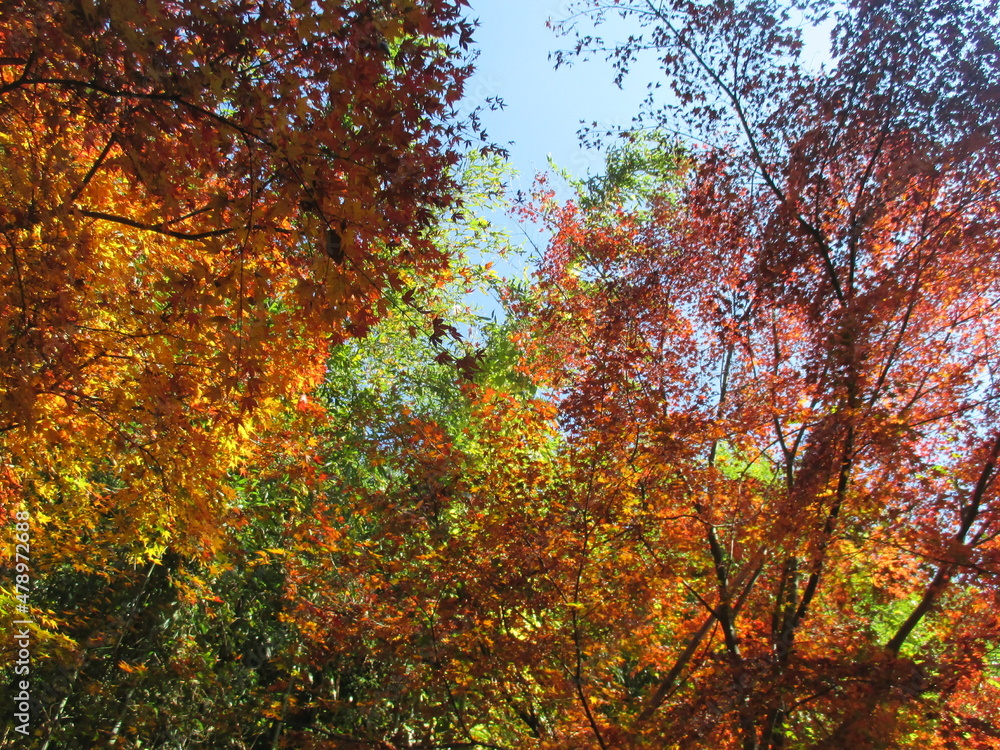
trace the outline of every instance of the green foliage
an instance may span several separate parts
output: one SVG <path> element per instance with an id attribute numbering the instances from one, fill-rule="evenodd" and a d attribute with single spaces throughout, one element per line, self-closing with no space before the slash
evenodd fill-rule
<path id="1" fill-rule="evenodd" d="M 659 131 L 636 130 L 626 133 L 606 150 L 603 173 L 580 179 L 551 165 L 573 188 L 583 209 L 588 210 L 603 208 L 628 208 L 633 211 L 639 211 L 654 200 L 675 200 L 683 183 L 685 170 L 690 166 L 689 150 L 677 140 Z"/>

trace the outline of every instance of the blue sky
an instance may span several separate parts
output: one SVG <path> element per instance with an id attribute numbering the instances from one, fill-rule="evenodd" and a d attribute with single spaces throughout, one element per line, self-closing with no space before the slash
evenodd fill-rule
<path id="1" fill-rule="evenodd" d="M 489 112 L 483 117 L 491 141 L 509 148 L 512 168 L 519 174 L 510 182 L 510 192 L 530 190 L 536 173 L 549 170 L 547 158 L 550 154 L 557 165 L 577 178 L 602 169 L 603 159 L 598 151 L 581 149 L 577 136 L 582 121 L 606 126 L 628 126 L 647 93 L 647 83 L 662 80 L 663 73 L 654 59 L 639 60 L 620 90 L 613 82 L 614 70 L 606 60 L 579 61 L 556 70 L 549 56 L 554 50 L 571 47 L 571 38 L 558 36 L 546 26 L 547 19 L 564 20 L 571 15 L 570 0 L 471 0 L 470 18 L 481 21 L 473 40 L 479 51 L 475 74 L 466 86 L 466 108 L 481 104 L 489 97 L 501 97 L 506 105 L 502 111 Z M 809 49 L 803 58 L 816 67 L 828 58 L 824 50 L 828 43 L 830 23 L 819 29 L 807 30 L 805 39 Z M 522 276 L 532 263 L 531 254 L 503 261 L 492 257 L 498 272 L 506 276 Z M 610 16 L 597 32 L 610 41 L 628 36 L 635 26 Z M 524 229 L 529 230 L 538 243 L 537 229 L 518 227 L 510 220 L 495 214 L 487 217 L 510 229 L 514 243 L 524 245 Z M 473 300 L 486 315 L 498 310 L 496 303 L 478 294 Z M 581 20 L 581 29 L 591 29 L 588 19 Z"/>
<path id="2" fill-rule="evenodd" d="M 466 86 L 466 105 L 469 109 L 491 97 L 500 97 L 506 105 L 503 110 L 485 113 L 483 118 L 491 141 L 509 149 L 511 166 L 517 173 L 510 182 L 510 193 L 530 190 L 536 174 L 549 170 L 548 159 L 550 155 L 558 166 L 579 177 L 602 168 L 602 157 L 597 151 L 580 148 L 577 134 L 582 122 L 627 126 L 646 93 L 646 82 L 656 76 L 659 68 L 649 65 L 619 89 L 613 83 L 614 73 L 610 64 L 600 60 L 554 69 L 549 53 L 569 45 L 569 39 L 558 36 L 545 25 L 548 18 L 563 19 L 570 15 L 569 0 L 473 0 L 469 17 L 481 21 L 473 40 L 480 53 L 476 63 L 476 73 Z M 514 244 L 526 246 L 526 255 L 503 260 L 492 258 L 500 275 L 521 277 L 534 261 L 523 232 L 529 230 L 535 243 L 543 242 L 533 227 L 519 227 L 507 218 L 494 214 L 487 217 L 510 230 Z M 470 301 L 486 314 L 499 311 L 496 303 L 477 293 Z"/>
<path id="3" fill-rule="evenodd" d="M 521 174 L 513 188 L 529 189 L 536 172 L 547 170 L 546 155 L 551 154 L 559 166 L 578 176 L 600 167 L 600 156 L 579 148 L 576 134 L 582 121 L 626 125 L 637 111 L 644 95 L 647 76 L 655 76 L 657 69 L 651 66 L 626 84 L 624 91 L 614 86 L 612 66 L 602 60 L 554 70 L 549 53 L 570 43 L 546 27 L 546 19 L 565 19 L 570 13 L 568 0 L 472 0 L 471 17 L 481 20 L 475 39 L 481 54 L 476 64 L 477 72 L 467 86 L 466 95 L 470 102 L 481 101 L 490 96 L 500 96 L 507 106 L 503 111 L 490 113 L 486 119 L 491 140 L 510 148 L 512 165 Z"/>
<path id="4" fill-rule="evenodd" d="M 487 114 L 488 132 L 495 143 L 510 144 L 512 163 L 521 175 L 514 188 L 529 189 L 535 173 L 547 170 L 546 155 L 551 153 L 558 165 L 576 176 L 584 176 L 588 169 L 601 169 L 601 155 L 580 149 L 576 135 L 582 121 L 627 126 L 640 107 L 648 82 L 662 80 L 663 73 L 654 59 L 640 60 L 620 91 L 614 84 L 611 64 L 600 59 L 555 70 L 548 56 L 554 50 L 571 46 L 570 38 L 560 37 L 546 26 L 546 21 L 567 19 L 571 13 L 571 0 L 471 0 L 470 17 L 481 21 L 474 40 L 480 52 L 475 75 L 466 86 L 466 99 L 471 104 L 495 95 L 504 99 L 506 110 Z M 825 60 L 831 22 L 820 28 L 805 31 L 807 50 L 802 59 L 809 65 L 817 66 Z M 597 32 L 610 41 L 636 32 L 634 19 L 624 22 L 610 15 Z M 581 28 L 591 30 L 588 19 L 582 19 Z"/>

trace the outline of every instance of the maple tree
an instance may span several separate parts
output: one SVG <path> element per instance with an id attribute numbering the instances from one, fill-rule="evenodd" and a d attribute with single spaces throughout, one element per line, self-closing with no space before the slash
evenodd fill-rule
<path id="1" fill-rule="evenodd" d="M 461 17 L 462 2 L 246 2 L 11 1 L 3 5 L 0 38 L 0 156 L 2 256 L 0 263 L 0 423 L 4 518 L 24 499 L 34 512 L 36 549 L 83 567 L 128 548 L 134 555 L 159 554 L 169 545 L 185 555 L 211 555 L 225 536 L 221 519 L 232 498 L 226 473 L 253 454 L 252 435 L 277 415 L 283 399 L 295 400 L 320 382 L 329 345 L 363 333 L 388 309 L 387 292 L 447 277 L 451 256 L 427 239 L 427 230 L 457 194 L 452 168 L 471 133 L 453 114 L 470 69 L 464 58 L 472 26 Z"/>
<path id="2" fill-rule="evenodd" d="M 541 270 L 535 345 L 547 369 L 573 449 L 591 468 L 592 480 L 578 502 L 591 519 L 578 530 L 580 580 L 593 586 L 580 611 L 592 631 L 581 647 L 578 718 L 595 746 L 811 747 L 993 747 L 997 745 L 997 501 L 996 362 L 998 263 L 997 102 L 993 86 L 998 66 L 995 8 L 963 3 L 854 3 L 837 11 L 830 62 L 816 70 L 802 64 L 800 34 L 785 7 L 775 3 L 622 3 L 612 6 L 643 24 L 644 33 L 609 51 L 623 76 L 642 49 L 653 48 L 675 97 L 644 117 L 699 138 L 677 167 L 685 186 L 668 183 L 642 210 L 581 200 L 561 204 L 545 193 L 538 211 L 555 233 Z M 645 687 L 631 695 L 613 686 L 612 655 Z M 580 33 L 576 52 L 608 49 L 602 40 Z M 815 21 L 829 6 L 813 2 L 796 8 Z M 608 8 L 583 2 L 597 16 Z"/>

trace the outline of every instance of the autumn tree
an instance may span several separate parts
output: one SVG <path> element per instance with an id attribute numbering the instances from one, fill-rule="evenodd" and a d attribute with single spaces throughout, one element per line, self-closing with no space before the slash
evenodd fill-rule
<path id="1" fill-rule="evenodd" d="M 362 635 L 384 610 L 334 632 L 328 627 L 317 591 L 330 598 L 360 595 L 364 585 L 330 564 L 361 558 L 378 570 L 400 562 L 366 553 L 373 536 L 399 527 L 407 510 L 381 501 L 390 492 L 431 480 L 414 469 L 405 480 L 398 466 L 425 466 L 411 459 L 412 419 L 440 423 L 440 430 L 459 435 L 468 424 L 470 409 L 463 390 L 472 380 L 501 381 L 514 351 L 499 335 L 477 330 L 483 322 L 462 302 L 468 292 L 491 283 L 491 269 L 471 264 L 471 256 L 503 239 L 495 228 L 472 212 L 495 199 L 500 189 L 501 161 L 475 152 L 461 159 L 453 172 L 466 212 L 440 216 L 425 237 L 450 256 L 450 275 L 413 280 L 405 290 L 385 290 L 386 311 L 366 333 L 330 348 L 320 385 L 289 400 L 253 432 L 254 450 L 223 478 L 229 506 L 216 512 L 225 534 L 212 556 L 182 555 L 172 548 L 153 561 L 138 561 L 123 548 L 101 566 L 56 564 L 36 573 L 31 599 L 41 631 L 33 653 L 34 747 L 297 747 L 328 746 L 332 738 L 392 735 L 411 720 L 406 715 L 407 697 L 396 694 L 384 707 L 372 708 L 391 693 L 381 684 L 412 668 L 412 659 L 388 659 Z M 319 533 L 336 533 L 339 543 L 333 546 Z M 410 559 L 410 570 L 419 574 L 424 565 Z M 406 636 L 397 620 L 396 637 Z"/>
<path id="2" fill-rule="evenodd" d="M 448 272 L 449 255 L 426 238 L 435 216 L 455 201 L 455 148 L 472 135 L 452 114 L 470 70 L 464 59 L 471 27 L 461 16 L 461 2 L 132 2 L 40 2 L 3 2 L 0 40 L 0 156 L 2 256 L 0 263 L 0 428 L 4 518 L 25 501 L 34 514 L 38 563 L 50 551 L 83 566 L 126 550 L 140 556 L 174 546 L 185 554 L 209 554 L 221 544 L 220 514 L 231 500 L 223 479 L 231 468 L 254 452 L 250 437 L 273 417 L 284 398 L 293 401 L 320 381 L 328 346 L 365 332 L 387 310 L 386 292 L 433 281 Z"/>
<path id="3" fill-rule="evenodd" d="M 297 672 L 293 653 L 282 648 L 293 632 L 278 620 L 283 578 L 256 553 L 283 540 L 263 529 L 279 512 L 248 497 L 272 451 L 300 456 L 305 438 L 291 429 L 288 416 L 322 380 L 330 347 L 364 334 L 394 306 L 410 310 L 416 329 L 431 323 L 410 299 L 454 274 L 454 253 L 430 239 L 431 228 L 459 202 L 455 166 L 475 133 L 453 114 L 466 77 L 471 26 L 462 18 L 462 2 L 112 2 L 5 2 L 0 5 L 0 436 L 0 519 L 11 530 L 16 510 L 30 511 L 34 691 L 37 746 L 67 747 L 136 742 L 150 744 L 276 741 L 281 723 L 270 694 Z M 6 618 L 19 603 L 6 576 L 0 598 Z M 7 572 L 13 547 L 5 542 L 2 559 Z"/>
<path id="4" fill-rule="evenodd" d="M 998 282 L 998 55 L 995 7 L 946 1 L 927 3 L 852 3 L 836 9 L 829 62 L 810 67 L 803 58 L 801 26 L 825 19 L 826 3 L 653 3 L 579 4 L 580 18 L 615 10 L 642 28 L 618 47 L 578 30 L 576 53 L 607 51 L 623 76 L 644 49 L 657 56 L 672 96 L 643 113 L 642 123 L 691 135 L 681 191 L 668 184 L 643 210 L 579 200 L 560 204 L 544 193 L 536 210 L 555 234 L 540 272 L 533 347 L 546 366 L 572 450 L 595 477 L 576 502 L 591 519 L 577 530 L 581 581 L 591 581 L 588 599 L 580 600 L 579 667 L 568 676 L 578 689 L 578 718 L 592 747 L 649 746 L 768 748 L 997 747 L 997 508 L 996 353 Z M 615 691 L 609 651 L 617 656 L 637 692 Z M 628 634 L 615 628 L 615 615 L 632 623 Z"/>

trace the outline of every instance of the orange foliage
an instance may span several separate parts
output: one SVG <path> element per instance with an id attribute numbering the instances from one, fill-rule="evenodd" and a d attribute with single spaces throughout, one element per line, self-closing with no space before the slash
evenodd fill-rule
<path id="1" fill-rule="evenodd" d="M 363 331 L 385 311 L 384 292 L 422 276 L 435 278 L 449 260 L 424 237 L 435 211 L 453 201 L 449 171 L 460 130 L 447 119 L 468 72 L 448 42 L 469 32 L 455 4 L 433 0 L 384 9 L 380 3 L 166 2 L 25 0 L 4 3 L 0 42 L 0 347 L 0 460 L 10 481 L 3 485 L 5 514 L 23 500 L 36 512 L 36 545 L 84 567 L 99 560 L 103 543 L 142 553 L 171 543 L 184 553 L 208 553 L 219 544 L 223 511 L 230 504 L 223 478 L 255 452 L 252 436 L 269 423 L 283 398 L 296 399 L 319 381 L 328 346 Z"/>

